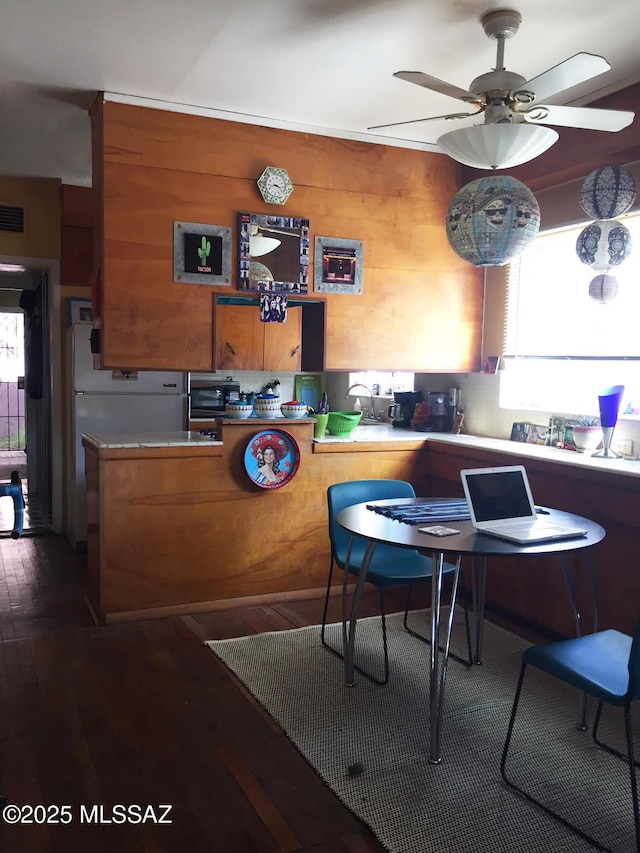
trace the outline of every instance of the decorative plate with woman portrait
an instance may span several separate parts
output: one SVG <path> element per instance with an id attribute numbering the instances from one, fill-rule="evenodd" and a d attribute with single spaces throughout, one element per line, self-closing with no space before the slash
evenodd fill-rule
<path id="1" fill-rule="evenodd" d="M 245 468 L 253 482 L 262 488 L 269 489 L 278 488 L 287 484 L 297 472 L 300 460 L 299 449 L 296 442 L 290 434 L 281 430 L 266 430 L 256 434 L 249 442 L 245 451 Z"/>

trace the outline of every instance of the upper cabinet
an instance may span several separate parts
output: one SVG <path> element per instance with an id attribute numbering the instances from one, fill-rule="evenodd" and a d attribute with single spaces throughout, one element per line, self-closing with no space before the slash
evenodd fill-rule
<path id="1" fill-rule="evenodd" d="M 484 286 L 483 271 L 463 262 L 447 244 L 445 221 L 449 203 L 461 185 L 460 167 L 445 155 L 151 109 L 98 99 L 92 113 L 94 188 L 99 207 L 96 222 L 96 260 L 100 265 L 98 318 L 101 324 L 101 363 L 103 367 L 207 372 L 217 368 L 219 331 L 213 327 L 216 297 L 238 297 L 236 229 L 237 214 L 242 210 L 310 220 L 309 293 L 290 295 L 290 301 L 304 307 L 302 320 L 301 369 L 347 371 L 363 369 L 430 371 L 474 371 L 480 368 Z M 229 286 L 173 281 L 173 238 L 175 221 L 225 226 L 233 229 L 232 280 Z M 313 292 L 314 241 L 318 235 L 363 241 L 362 294 L 322 293 Z M 267 164 L 286 169 L 295 188 L 284 206 L 263 201 L 256 182 Z M 247 351 L 254 352 L 256 329 L 245 329 Z M 286 364 L 296 343 L 292 340 L 281 350 Z M 263 354 L 271 348 L 263 328 Z M 309 313 L 305 305 L 316 303 Z"/>
<path id="2" fill-rule="evenodd" d="M 245 370 L 299 371 L 301 367 L 302 343 L 302 307 L 288 307 L 286 323 L 264 323 L 260 321 L 259 306 L 255 304 L 217 304 L 216 308 L 215 333 L 216 369 L 233 371 Z"/>
<path id="3" fill-rule="evenodd" d="M 260 319 L 259 299 L 255 298 L 217 296 L 214 301 L 214 369 L 232 372 L 242 370 L 301 371 L 319 372 L 325 370 L 326 307 L 323 299 L 289 300 L 286 322 L 281 323 L 263 323 Z"/>

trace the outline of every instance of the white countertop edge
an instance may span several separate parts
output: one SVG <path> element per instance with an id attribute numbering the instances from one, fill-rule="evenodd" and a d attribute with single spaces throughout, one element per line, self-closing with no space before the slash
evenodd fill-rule
<path id="1" fill-rule="evenodd" d="M 565 465 L 626 475 L 640 478 L 640 460 L 623 458 L 593 458 L 589 452 L 583 453 L 559 448 L 480 436 L 426 433 L 425 438 L 429 441 L 448 443 L 454 445 L 485 449 L 505 454 L 551 462 L 556 462 Z"/>
<path id="2" fill-rule="evenodd" d="M 185 431 L 183 432 L 107 433 L 99 435 L 84 433 L 83 437 L 91 444 L 98 448 L 105 449 L 170 447 L 220 446 L 224 443 L 194 431 Z"/>
<path id="3" fill-rule="evenodd" d="M 439 442 L 488 450 L 504 454 L 560 463 L 566 465 L 635 477 L 640 477 L 640 459 L 593 458 L 590 454 L 490 437 L 420 432 L 392 427 L 389 423 L 380 425 L 356 427 L 349 437 L 327 436 L 313 441 L 319 444 L 375 442 L 415 441 L 417 447 L 427 442 Z M 83 438 L 96 447 L 105 449 L 169 447 L 218 446 L 223 445 L 222 441 L 215 440 L 194 431 L 185 432 L 109 433 L 98 435 L 84 434 Z"/>

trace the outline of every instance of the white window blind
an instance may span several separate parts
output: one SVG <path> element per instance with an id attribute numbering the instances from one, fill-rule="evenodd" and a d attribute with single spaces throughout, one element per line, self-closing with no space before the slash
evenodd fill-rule
<path id="1" fill-rule="evenodd" d="M 626 387 L 620 415 L 640 416 L 640 335 L 638 329 L 640 314 L 640 213 L 619 218 L 631 232 L 632 246 L 630 255 L 624 263 L 609 272 L 618 279 L 618 295 L 613 301 L 604 304 L 589 297 L 589 283 L 598 274 L 579 261 L 575 250 L 576 240 L 585 224 L 540 235 L 521 257 L 512 264 L 508 274 L 505 320 L 505 365 L 500 390 L 500 406 L 507 408 L 535 409 L 570 414 L 597 414 L 597 393 L 607 385 L 622 384 Z"/>
<path id="2" fill-rule="evenodd" d="M 576 240 L 584 225 L 538 236 L 531 247 L 512 266 L 508 283 L 505 352 L 506 356 L 525 356 L 594 358 L 629 357 L 640 358 L 640 335 L 637 330 L 640 313 L 640 214 L 620 218 L 632 234 L 632 253 L 624 263 L 609 272 L 618 279 L 618 295 L 612 302 L 604 304 L 589 297 L 589 283 L 597 274 L 579 260 L 575 250 Z"/>

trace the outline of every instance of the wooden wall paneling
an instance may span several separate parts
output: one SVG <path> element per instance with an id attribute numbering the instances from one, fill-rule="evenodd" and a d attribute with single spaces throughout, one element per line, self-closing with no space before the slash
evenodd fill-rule
<path id="1" fill-rule="evenodd" d="M 63 224 L 61 240 L 61 282 L 65 285 L 80 285 L 89 286 L 93 268 L 93 228 L 72 226 Z"/>
<path id="2" fill-rule="evenodd" d="M 284 488 L 264 491 L 251 482 L 244 468 L 244 452 L 249 439 L 266 424 L 222 423 L 223 444 L 201 450 L 173 448 L 100 452 L 100 538 L 91 540 L 93 549 L 100 546 L 100 610 L 107 615 L 156 608 L 308 589 L 321 589 L 326 583 L 330 552 L 327 528 L 326 489 L 331 483 L 372 475 L 410 480 L 415 450 L 319 455 L 312 453 L 313 422 L 277 424 L 295 436 L 301 452 L 300 470 Z"/>
<path id="3" fill-rule="evenodd" d="M 234 226 L 238 210 L 275 212 L 260 200 L 255 181 L 268 162 L 286 166 L 296 187 L 285 209 L 276 212 L 310 219 L 312 234 L 362 239 L 365 245 L 364 294 L 358 299 L 327 293 L 327 368 L 475 369 L 479 365 L 482 312 L 482 274 L 459 259 L 448 246 L 443 225 L 447 207 L 459 184 L 460 169 L 453 161 L 439 155 L 128 106 L 106 102 L 103 108 L 104 210 L 105 229 L 103 297 L 104 365 L 210 370 L 204 351 L 211 352 L 210 312 L 201 285 L 173 286 L 171 223 L 176 219 Z M 135 343 L 141 364 L 131 366 Z M 362 331 L 355 346 L 352 338 L 355 327 Z M 157 302 L 148 303 L 149 291 L 157 295 Z M 233 267 L 238 256 L 234 244 Z"/>
<path id="4" fill-rule="evenodd" d="M 67 285 L 71 284 L 88 286 L 93 270 L 93 196 L 91 188 L 67 185 L 63 185 L 61 197 L 61 283 Z"/>

